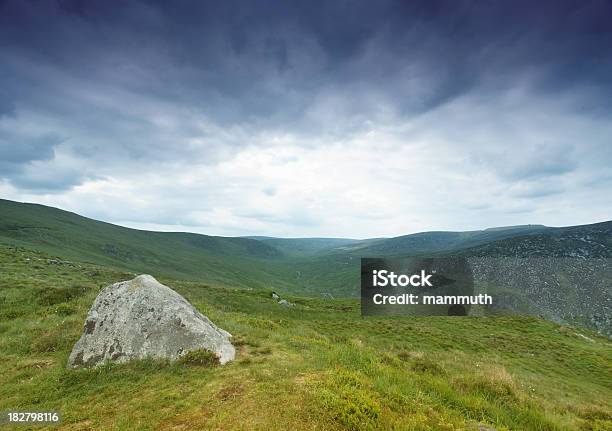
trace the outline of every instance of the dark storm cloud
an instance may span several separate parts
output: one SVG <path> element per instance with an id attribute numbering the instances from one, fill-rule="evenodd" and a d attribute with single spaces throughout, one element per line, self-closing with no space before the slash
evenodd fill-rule
<path id="1" fill-rule="evenodd" d="M 291 123 L 299 120 L 315 93 L 324 87 L 381 93 L 391 103 L 410 114 L 430 109 L 471 89 L 487 76 L 494 85 L 509 85 L 524 72 L 534 71 L 540 74 L 539 89 L 543 91 L 565 90 L 579 85 L 593 89 L 593 99 L 584 103 L 595 109 L 606 98 L 596 90 L 610 89 L 612 40 L 609 22 L 612 18 L 610 2 L 580 2 L 400 2 L 294 2 L 270 1 L 240 2 L 93 2 L 75 1 L 41 2 L 7 1 L 3 3 L 0 26 L 5 59 L 14 56 L 28 63 L 31 83 L 45 92 L 45 75 L 33 70 L 42 64 L 62 70 L 69 77 L 99 82 L 140 94 L 188 104 L 218 121 L 233 123 L 270 120 Z M 60 87 L 70 82 L 56 82 Z"/>
<path id="2" fill-rule="evenodd" d="M 36 194 L 53 193 L 68 189 L 79 184 L 86 179 L 78 170 L 66 171 L 60 172 L 44 170 L 34 170 L 30 172 L 19 171 L 11 177 L 11 183 L 21 189 Z"/>
<path id="3" fill-rule="evenodd" d="M 54 154 L 54 148 L 62 142 L 61 138 L 52 134 L 28 137 L 19 136 L 5 131 L 0 130 L 0 160 L 6 164 L 15 164 L 17 165 L 37 160 L 49 160 L 53 158 Z"/>
<path id="4" fill-rule="evenodd" d="M 52 133 L 43 134 L 41 135 L 15 132 L 0 129 L 0 168 L 1 176 L 9 179 L 14 186 L 27 191 L 32 191 L 37 193 L 58 192 L 79 184 L 85 177 L 78 168 L 62 166 L 62 164 L 48 164 L 56 157 L 56 149 L 64 143 L 65 139 Z"/>
<path id="5" fill-rule="evenodd" d="M 598 176 L 612 163 L 608 119 L 612 113 L 612 4 L 608 1 L 376 1 L 48 1 L 0 0 L 0 177 L 19 189 L 59 193 L 93 178 L 113 178 L 124 185 L 134 170 L 157 173 L 174 166 L 193 171 L 218 164 L 246 147 L 270 145 L 278 135 L 301 147 L 315 148 L 345 141 L 375 129 L 410 129 L 402 139 L 428 142 L 442 153 L 465 154 L 467 161 L 482 161 L 500 182 L 525 184 L 509 193 L 524 197 L 563 195 L 563 185 L 549 186 L 548 180 L 586 172 L 582 181 Z M 173 194 L 160 185 L 160 202 Z M 282 192 L 263 193 L 279 200 Z M 260 190 L 277 190 L 262 182 Z M 374 142 L 371 151 L 386 142 Z M 254 214 L 249 207 L 239 214 Z"/>

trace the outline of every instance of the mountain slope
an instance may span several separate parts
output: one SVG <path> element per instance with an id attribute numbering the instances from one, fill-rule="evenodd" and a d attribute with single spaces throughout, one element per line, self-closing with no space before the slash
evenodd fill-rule
<path id="1" fill-rule="evenodd" d="M 506 256 L 529 257 L 567 257 L 590 258 L 607 258 L 612 257 L 612 221 L 593 224 L 558 228 L 548 228 L 543 231 L 536 231 L 526 235 L 518 235 L 508 238 L 501 238 L 493 242 L 473 247 L 466 247 L 461 254 L 473 256 L 501 257 Z"/>
<path id="2" fill-rule="evenodd" d="M 370 243 L 376 240 L 361 240 L 342 238 L 285 238 L 263 237 L 246 237 L 254 239 L 271 246 L 289 256 L 302 257 L 311 256 L 332 251 L 337 248 L 353 246 Z"/>
<path id="3" fill-rule="evenodd" d="M 383 256 L 424 254 L 461 249 L 513 237 L 546 232 L 550 228 L 540 225 L 519 226 L 460 232 L 442 231 L 424 232 L 396 237 L 363 244 L 358 244 L 345 250 L 364 256 Z"/>
<path id="4" fill-rule="evenodd" d="M 588 327 L 612 338 L 612 221 L 595 224 L 562 228 L 550 228 L 543 232 L 509 238 L 462 250 L 458 254 L 468 257 L 477 283 L 483 291 L 494 292 L 500 307 L 517 312 L 540 316 L 552 321 Z"/>
<path id="5" fill-rule="evenodd" d="M 0 246 L 0 411 L 60 411 L 63 420 L 53 430 L 181 430 L 204 429 L 241 430 L 441 430 L 602 431 L 612 428 L 612 342 L 587 330 L 576 330 L 532 317 L 467 317 L 361 318 L 357 300 L 288 297 L 295 307 L 282 307 L 272 300 L 269 290 L 234 289 L 166 278 L 159 280 L 177 291 L 214 322 L 231 333 L 237 350 L 236 360 L 222 367 L 148 360 L 81 370 L 67 370 L 66 361 L 74 343 L 80 338 L 88 309 L 103 286 L 133 277 L 130 273 L 101 265 L 57 265 L 51 256 L 10 246 Z M 9 429 L 40 429 L 26 424 Z"/>
<path id="6" fill-rule="evenodd" d="M 90 219 L 65 211 L 40 205 L 19 203 L 0 199 L 0 242 L 35 248 L 65 259 L 109 265 L 136 271 L 150 272 L 187 279 L 196 279 L 211 283 L 219 283 L 247 287 L 268 285 L 268 279 L 283 285 L 283 280 L 277 278 L 266 269 L 274 266 L 273 261 L 281 257 L 280 251 L 259 241 L 245 238 L 227 238 L 185 233 L 152 232 L 126 228 Z M 268 266 L 260 264 L 263 259 L 273 263 Z"/>
<path id="7" fill-rule="evenodd" d="M 0 242 L 34 248 L 64 259 L 110 265 L 139 272 L 147 272 L 179 278 L 240 287 L 268 287 L 306 295 L 358 296 L 358 268 L 360 256 L 397 254 L 403 252 L 428 251 L 446 249 L 451 244 L 467 243 L 470 237 L 479 241 L 497 238 L 501 234 L 488 234 L 480 232 L 454 233 L 426 233 L 388 239 L 357 240 L 338 238 L 297 238 L 291 239 L 263 237 L 241 238 L 219 237 L 188 233 L 153 232 L 126 228 L 94 220 L 52 207 L 0 200 Z M 439 240 L 441 236 L 463 239 Z M 508 229 L 504 229 L 503 237 L 510 236 Z M 515 234 L 524 230 L 510 229 Z M 418 247 L 424 241 L 426 247 Z"/>
<path id="8" fill-rule="evenodd" d="M 39 250 L 62 259 L 99 264 L 139 272 L 217 285 L 247 288 L 269 288 L 305 296 L 354 297 L 359 295 L 360 256 L 462 255 L 471 259 L 477 276 L 484 280 L 495 280 L 494 285 L 480 286 L 497 293 L 501 308 L 544 317 L 557 322 L 567 322 L 589 327 L 606 334 L 611 333 L 610 310 L 610 260 L 595 261 L 612 256 L 612 222 L 561 228 L 551 228 L 533 225 L 499 228 L 467 232 L 428 232 L 387 239 L 355 240 L 330 238 L 285 239 L 273 238 L 228 238 L 185 233 L 166 233 L 135 230 L 93 220 L 50 207 L 0 200 L 0 243 Z M 566 261 L 525 260 L 525 258 L 570 258 Z M 590 258 L 587 263 L 576 260 Z"/>

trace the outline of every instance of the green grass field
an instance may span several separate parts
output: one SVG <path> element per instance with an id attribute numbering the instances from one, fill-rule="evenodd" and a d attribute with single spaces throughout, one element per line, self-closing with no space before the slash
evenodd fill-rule
<path id="1" fill-rule="evenodd" d="M 358 301 L 288 298 L 297 305 L 290 309 L 274 303 L 266 289 L 238 289 L 225 285 L 172 279 L 153 273 L 160 281 L 177 290 L 217 324 L 232 333 L 238 351 L 236 361 L 222 367 L 146 361 L 75 371 L 66 369 L 67 356 L 81 333 L 84 316 L 100 289 L 110 283 L 134 277 L 132 273 L 109 266 L 55 261 L 51 256 L 25 248 L 0 245 L 0 410 L 58 410 L 64 421 L 54 429 L 179 430 L 207 429 L 324 430 L 481 430 L 612 430 L 612 342 L 593 333 L 527 317 L 467 318 L 438 317 L 408 318 L 361 318 Z"/>
<path id="2" fill-rule="evenodd" d="M 19 203 L 0 199 L 0 244 L 22 246 L 65 259 L 121 268 L 131 271 L 151 272 L 175 279 L 189 280 L 235 287 L 256 288 L 271 288 L 304 296 L 320 296 L 322 292 L 333 292 L 334 296 L 356 296 L 355 287 L 358 283 L 358 258 L 342 256 L 312 256 L 291 252 L 295 247 L 294 243 L 279 250 L 264 242 L 253 239 L 209 236 L 189 233 L 156 232 L 131 229 L 86 218 L 70 212 L 40 205 Z"/>

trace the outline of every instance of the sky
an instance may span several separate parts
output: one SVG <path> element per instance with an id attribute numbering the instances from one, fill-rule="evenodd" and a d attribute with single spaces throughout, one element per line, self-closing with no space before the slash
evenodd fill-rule
<path id="1" fill-rule="evenodd" d="M 231 236 L 258 235 L 289 237 L 384 237 L 430 230 L 468 230 L 519 224 L 573 225 L 612 220 L 612 1 L 305 1 L 50 1 L 0 0 L 0 198 L 51 205 L 97 219 L 134 228 Z"/>

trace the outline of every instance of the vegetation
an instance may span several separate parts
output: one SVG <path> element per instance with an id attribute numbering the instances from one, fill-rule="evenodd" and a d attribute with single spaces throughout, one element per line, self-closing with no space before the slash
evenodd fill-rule
<path id="1" fill-rule="evenodd" d="M 0 410 L 60 411 L 64 421 L 55 429 L 68 430 L 112 429 L 123 430 L 259 429 L 380 430 L 478 430 L 488 426 L 498 430 L 608 430 L 612 428 L 612 342 L 591 332 L 526 317 L 478 317 L 361 318 L 357 300 L 288 297 L 295 307 L 280 307 L 265 289 L 240 289 L 169 277 L 162 272 L 150 271 L 162 282 L 177 290 L 213 321 L 232 333 L 238 351 L 236 361 L 223 366 L 196 366 L 192 363 L 207 363 L 206 355 L 196 354 L 187 364 L 148 360 L 75 371 L 66 369 L 67 356 L 81 333 L 85 316 L 98 291 L 109 283 L 134 277 L 132 272 L 116 266 L 62 260 L 25 246 L 0 246 Z"/>
<path id="2" fill-rule="evenodd" d="M 188 352 L 177 360 L 179 364 L 212 367 L 219 365 L 219 360 L 217 356 L 212 352 L 208 351 L 204 349 L 199 349 Z"/>
<path id="3" fill-rule="evenodd" d="M 466 232 L 428 232 L 385 239 L 356 240 L 329 238 L 286 239 L 259 237 L 249 238 L 232 238 L 183 233 L 155 232 L 130 229 L 90 219 L 65 211 L 40 205 L 19 203 L 0 199 L 0 244 L 25 247 L 43 252 L 56 258 L 120 268 L 130 272 L 153 273 L 176 279 L 202 282 L 212 286 L 226 286 L 261 289 L 269 288 L 302 296 L 335 297 L 357 297 L 359 290 L 359 264 L 361 256 L 402 256 L 423 253 L 429 254 L 460 253 L 476 256 L 503 256 L 530 253 L 535 250 L 538 256 L 549 255 L 557 256 L 561 250 L 582 257 L 612 257 L 612 222 L 565 228 L 548 228 L 537 225 L 531 225 Z"/>
<path id="4" fill-rule="evenodd" d="M 203 282 L 215 286 L 229 286 L 247 288 L 273 288 L 277 290 L 308 296 L 317 296 L 331 292 L 335 296 L 356 296 L 358 283 L 355 269 L 360 259 L 342 255 L 338 256 L 318 255 L 326 245 L 334 245 L 339 243 L 333 240 L 280 240 L 271 242 L 246 238 L 232 238 L 183 233 L 155 232 L 130 229 L 86 218 L 70 212 L 40 205 L 19 203 L 0 199 L 0 244 L 22 246 L 43 252 L 60 260 L 76 261 L 121 268 L 131 272 L 147 273 L 154 272 L 171 278 Z M 273 247 L 281 243 L 285 244 L 278 249 Z"/>

